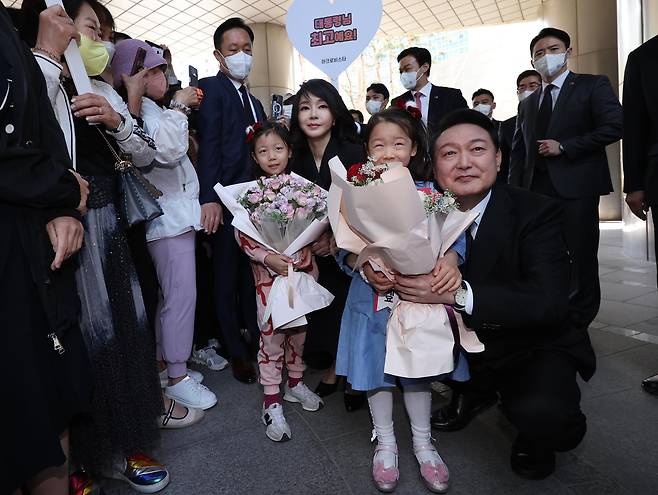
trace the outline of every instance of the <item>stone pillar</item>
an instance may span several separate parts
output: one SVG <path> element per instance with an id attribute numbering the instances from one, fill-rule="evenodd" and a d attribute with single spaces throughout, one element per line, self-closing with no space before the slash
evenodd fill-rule
<path id="1" fill-rule="evenodd" d="M 289 92 L 295 92 L 293 66 L 293 48 L 288 38 L 285 27 L 269 23 L 256 23 L 250 25 L 254 32 L 255 38 L 253 50 L 254 62 L 248 80 L 250 90 L 262 103 L 269 117 L 271 110 L 271 102 L 272 94 L 285 94 Z"/>
<path id="2" fill-rule="evenodd" d="M 618 42 L 619 77 L 620 95 L 623 90 L 623 79 L 626 60 L 630 52 L 649 39 L 658 34 L 658 0 L 617 0 L 618 24 L 617 22 Z M 654 260 L 655 255 L 653 225 L 651 214 L 645 223 L 636 217 L 624 203 L 623 208 L 623 245 L 624 255 L 645 260 Z"/>
<path id="3" fill-rule="evenodd" d="M 568 67 L 575 72 L 607 75 L 616 91 L 619 87 L 617 52 L 617 13 L 616 0 L 545 0 L 540 11 L 540 18 L 549 26 L 565 30 L 571 37 L 573 54 Z M 607 153 L 614 192 L 601 198 L 599 212 L 601 220 L 621 220 L 622 213 L 620 144 L 616 143 L 607 147 Z"/>

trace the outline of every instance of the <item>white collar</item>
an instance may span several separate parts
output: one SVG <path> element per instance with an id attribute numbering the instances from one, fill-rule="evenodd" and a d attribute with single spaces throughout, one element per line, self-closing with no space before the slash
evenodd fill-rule
<path id="1" fill-rule="evenodd" d="M 570 72 L 570 71 L 571 70 L 567 69 L 551 83 L 548 83 L 544 81 L 542 81 L 542 91 L 549 85 L 547 84 L 551 84 L 559 89 L 563 86 L 566 79 Z"/>
<path id="2" fill-rule="evenodd" d="M 418 91 L 414 91 L 411 93 L 415 96 L 416 93 L 419 93 L 424 96 L 428 97 L 431 93 L 432 83 L 428 81 L 426 85 L 419 90 Z"/>
<path id="3" fill-rule="evenodd" d="M 235 89 L 239 91 L 240 87 L 244 84 L 242 83 L 237 81 L 228 76 L 227 76 L 232 83 L 234 85 Z"/>
<path id="4" fill-rule="evenodd" d="M 471 234 L 475 239 L 476 234 L 489 201 L 491 196 L 491 189 L 487 194 L 477 205 L 473 207 L 470 211 L 479 213 L 478 214 L 471 227 Z"/>

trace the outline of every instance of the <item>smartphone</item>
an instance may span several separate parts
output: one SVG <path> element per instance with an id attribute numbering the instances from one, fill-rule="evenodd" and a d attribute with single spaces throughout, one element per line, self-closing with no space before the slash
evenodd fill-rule
<path id="1" fill-rule="evenodd" d="M 146 54 L 146 50 L 140 47 L 137 51 L 135 57 L 131 71 L 130 76 L 134 75 L 138 72 L 143 69 Z"/>
<path id="2" fill-rule="evenodd" d="M 198 73 L 197 69 L 193 66 L 189 65 L 188 67 L 189 79 L 189 86 L 198 87 Z"/>
<path id="3" fill-rule="evenodd" d="M 272 119 L 277 120 L 283 113 L 283 95 L 273 94 L 272 96 L 272 100 L 271 115 Z"/>
<path id="4" fill-rule="evenodd" d="M 149 44 L 158 55 L 164 57 L 164 49 L 158 44 L 145 40 L 146 43 Z"/>

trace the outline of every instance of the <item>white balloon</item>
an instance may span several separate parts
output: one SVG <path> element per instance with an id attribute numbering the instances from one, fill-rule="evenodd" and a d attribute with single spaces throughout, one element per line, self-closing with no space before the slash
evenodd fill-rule
<path id="1" fill-rule="evenodd" d="M 286 29 L 291 43 L 305 58 L 334 80 L 355 60 L 368 45 L 378 30 L 382 14 L 382 0 L 295 0 L 289 8 L 286 20 Z"/>

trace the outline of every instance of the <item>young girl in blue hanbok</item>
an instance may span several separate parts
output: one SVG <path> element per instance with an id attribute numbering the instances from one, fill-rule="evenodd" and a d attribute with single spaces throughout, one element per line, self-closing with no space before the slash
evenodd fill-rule
<path id="1" fill-rule="evenodd" d="M 336 374 L 345 376 L 353 389 L 367 392 L 377 443 L 373 459 L 372 476 L 379 491 L 390 492 L 394 490 L 399 478 L 397 445 L 393 427 L 393 388 L 397 379 L 402 383 L 404 401 L 411 425 L 414 453 L 419 464 L 421 475 L 427 487 L 433 492 L 445 492 L 449 484 L 449 473 L 447 467 L 431 442 L 430 430 L 431 400 L 430 382 L 438 379 L 449 378 L 458 381 L 466 381 L 469 377 L 467 364 L 463 354 L 459 354 L 454 370 L 448 375 L 415 379 L 394 377 L 384 372 L 386 349 L 386 328 L 390 313 L 388 308 L 377 310 L 378 297 L 393 288 L 393 283 L 381 272 L 375 272 L 367 262 L 359 271 L 354 271 L 355 255 L 343 250 L 338 255 L 339 264 L 352 279 L 342 320 L 336 364 Z M 410 111 L 395 108 L 386 110 L 372 117 L 364 136 L 368 154 L 376 163 L 400 162 L 409 169 L 418 189 L 434 188 L 427 144 L 427 132 L 421 120 Z M 436 278 L 434 284 L 439 285 L 439 291 L 455 290 L 461 285 L 461 276 L 457 267 L 464 254 L 466 240 L 463 235 L 440 260 L 434 271 Z"/>

